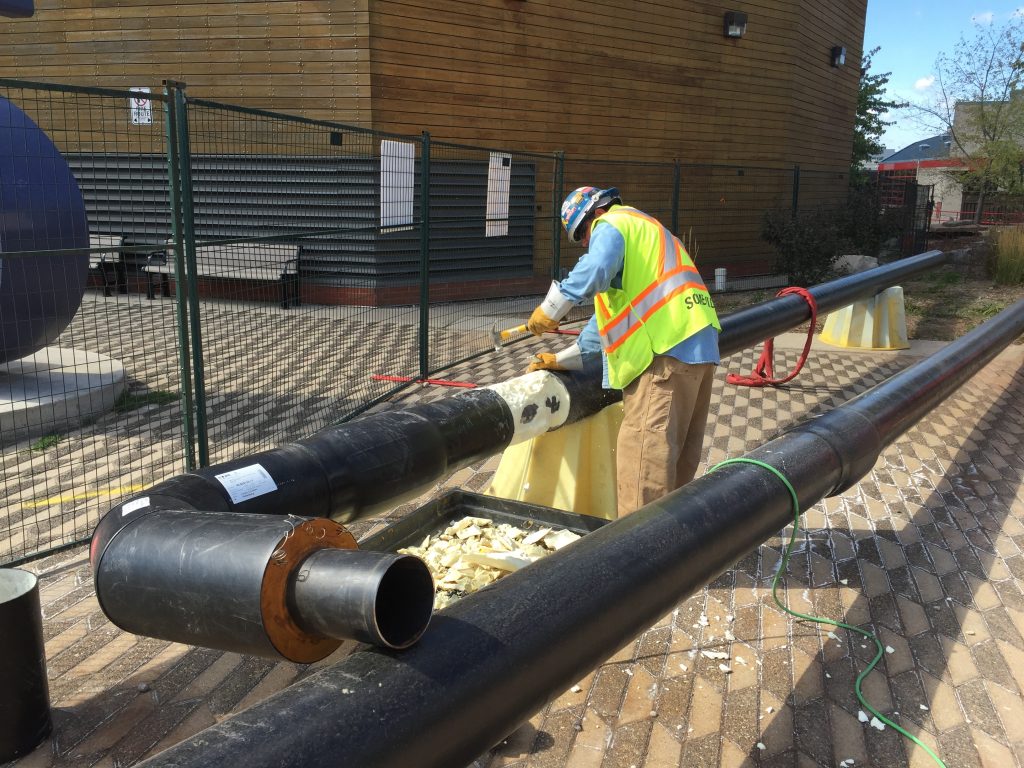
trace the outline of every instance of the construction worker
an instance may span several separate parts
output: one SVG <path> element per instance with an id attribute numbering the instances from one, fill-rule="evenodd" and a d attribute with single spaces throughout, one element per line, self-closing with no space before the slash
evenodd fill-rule
<path id="1" fill-rule="evenodd" d="M 572 191 L 561 207 L 561 220 L 571 242 L 581 242 L 587 251 L 563 281 L 553 282 L 547 296 L 531 315 L 526 327 L 537 336 L 555 329 L 574 304 L 593 299 L 596 312 L 576 344 L 556 354 L 542 351 L 529 369 L 569 370 L 581 367 L 583 355 L 596 348 L 595 334 L 604 356 L 604 386 L 623 390 L 623 417 L 617 440 L 617 507 L 620 518 L 694 479 L 699 462 L 710 400 L 714 368 L 720 362 L 718 335 L 721 327 L 706 285 L 679 239 L 652 216 L 622 204 L 618 189 L 587 186 Z"/>

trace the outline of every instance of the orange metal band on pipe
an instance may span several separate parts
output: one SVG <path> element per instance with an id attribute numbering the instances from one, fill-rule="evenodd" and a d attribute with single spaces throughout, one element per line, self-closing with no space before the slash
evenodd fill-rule
<path id="1" fill-rule="evenodd" d="M 263 577 L 260 594 L 260 606 L 264 629 L 270 642 L 283 657 L 296 663 L 311 663 L 324 658 L 334 652 L 342 643 L 340 639 L 310 634 L 296 624 L 289 610 L 287 592 L 295 571 L 309 554 L 322 549 L 358 549 L 354 536 L 343 526 L 325 517 L 301 521 L 281 541 L 268 562 Z"/>

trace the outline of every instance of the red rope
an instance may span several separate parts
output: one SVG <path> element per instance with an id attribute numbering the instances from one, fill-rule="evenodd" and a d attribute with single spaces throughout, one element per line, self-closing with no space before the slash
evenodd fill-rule
<path id="1" fill-rule="evenodd" d="M 817 307 L 815 299 L 806 289 L 798 287 L 788 287 L 780 291 L 777 295 L 779 297 L 792 294 L 800 295 L 809 304 L 811 315 L 807 338 L 803 350 L 795 368 L 789 375 L 781 379 L 774 379 L 773 360 L 774 355 L 773 344 L 774 338 L 769 338 L 765 341 L 762 353 L 750 377 L 729 373 L 726 378 L 727 383 L 736 385 L 756 387 L 769 386 L 777 386 L 793 379 L 800 371 L 806 361 L 811 345 L 815 328 L 817 312 Z"/>
<path id="2" fill-rule="evenodd" d="M 375 380 L 398 382 L 414 382 L 419 384 L 469 388 L 477 388 L 476 384 L 468 382 L 436 379 L 414 379 L 410 377 L 375 374 L 371 376 Z"/>

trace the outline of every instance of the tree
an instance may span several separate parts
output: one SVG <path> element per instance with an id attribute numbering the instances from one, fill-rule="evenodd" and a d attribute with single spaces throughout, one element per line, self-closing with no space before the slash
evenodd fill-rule
<path id="1" fill-rule="evenodd" d="M 980 221 L 985 195 L 997 191 L 1024 192 L 1024 94 L 1019 93 L 1024 67 L 1024 30 L 1019 16 L 1002 27 L 981 27 L 972 41 L 961 36 L 951 53 L 939 55 L 935 65 L 937 89 L 929 102 L 914 107 L 923 124 L 947 134 L 952 157 L 959 157 L 963 165 L 949 173 L 965 188 L 978 194 L 975 222 Z"/>
<path id="2" fill-rule="evenodd" d="M 851 178 L 856 179 L 863 174 L 862 167 L 872 156 L 882 151 L 881 138 L 885 128 L 894 123 L 883 119 L 888 111 L 906 106 L 902 103 L 889 100 L 884 97 L 891 73 L 871 74 L 870 69 L 872 58 L 880 49 L 875 47 L 863 56 L 854 129 Z"/>

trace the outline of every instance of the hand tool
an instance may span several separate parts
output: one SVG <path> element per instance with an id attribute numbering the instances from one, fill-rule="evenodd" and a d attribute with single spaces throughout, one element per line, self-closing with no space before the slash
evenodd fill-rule
<path id="1" fill-rule="evenodd" d="M 495 323 L 492 327 L 491 333 L 495 351 L 499 351 L 501 347 L 501 343 L 508 340 L 509 336 L 519 333 L 527 332 L 527 326 L 525 323 L 516 327 L 498 331 Z"/>
<path id="2" fill-rule="evenodd" d="M 508 338 L 517 333 L 525 333 L 528 329 L 525 323 L 521 325 L 503 330 L 499 332 L 495 323 L 492 327 L 491 333 L 495 351 L 500 351 L 501 343 L 508 340 Z M 568 330 L 559 328 L 549 331 L 549 333 L 564 335 L 579 336 L 580 330 Z"/>

